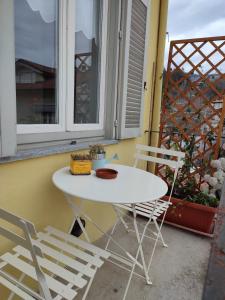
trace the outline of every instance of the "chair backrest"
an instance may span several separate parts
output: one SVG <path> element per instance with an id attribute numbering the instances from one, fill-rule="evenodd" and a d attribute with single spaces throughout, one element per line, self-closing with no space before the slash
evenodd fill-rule
<path id="1" fill-rule="evenodd" d="M 174 171 L 173 175 L 173 179 L 169 196 L 169 202 L 170 202 L 173 191 L 174 186 L 179 168 L 181 168 L 184 164 L 183 160 L 185 156 L 185 153 L 183 152 L 178 151 L 155 147 L 138 144 L 136 146 L 135 160 L 134 167 L 136 167 L 139 160 L 142 160 L 159 164 L 165 165 L 173 169 Z M 165 158 L 157 157 L 157 154 L 161 154 L 167 157 L 172 157 L 172 159 L 168 158 Z M 155 154 L 155 156 L 153 155 L 142 153 L 142 151 L 147 152 L 153 154 Z"/>
<path id="2" fill-rule="evenodd" d="M 155 163 L 166 165 L 174 169 L 178 169 L 182 167 L 183 165 L 183 158 L 185 157 L 185 153 L 183 152 L 161 148 L 160 148 L 138 144 L 136 146 L 135 160 L 134 167 L 136 167 L 139 160 L 142 160 Z M 155 156 L 141 153 L 142 151 L 152 153 L 157 155 L 158 154 L 162 154 L 166 156 L 172 157 L 175 159 L 162 158 Z"/>
<path id="3" fill-rule="evenodd" d="M 1 235 L 17 244 L 25 248 L 30 252 L 34 265 L 39 285 L 40 295 L 45 299 L 52 300 L 52 299 L 43 271 L 42 271 L 36 256 L 43 257 L 42 250 L 33 243 L 33 238 L 37 238 L 36 231 L 34 225 L 30 222 L 7 211 L 0 208 L 0 219 L 1 219 L 22 229 L 23 234 L 20 235 L 12 231 L 5 226 L 0 225 L 0 235 Z"/>

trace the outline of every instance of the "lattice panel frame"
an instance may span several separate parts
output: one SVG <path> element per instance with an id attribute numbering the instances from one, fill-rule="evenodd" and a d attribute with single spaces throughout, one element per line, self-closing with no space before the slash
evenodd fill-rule
<path id="1" fill-rule="evenodd" d="M 163 147 L 168 149 L 174 147 L 178 150 L 185 151 L 185 142 L 189 142 L 192 137 L 194 149 L 192 157 L 193 166 L 187 177 L 185 177 L 182 183 L 183 185 L 194 176 L 199 185 L 203 182 L 203 178 L 205 174 L 211 171 L 210 164 L 210 160 L 218 157 L 221 135 L 223 127 L 225 111 L 225 41 L 225 36 L 215 37 L 183 40 L 171 41 L 167 69 L 165 80 L 161 117 L 160 128 L 159 147 Z M 156 171 L 162 178 L 168 182 L 165 167 L 159 166 Z"/>

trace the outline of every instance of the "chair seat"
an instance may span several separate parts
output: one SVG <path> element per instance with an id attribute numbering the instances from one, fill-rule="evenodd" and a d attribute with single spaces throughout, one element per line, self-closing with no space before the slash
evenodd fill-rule
<path id="1" fill-rule="evenodd" d="M 101 267 L 106 259 L 111 255 L 108 252 L 82 240 L 53 228 L 49 226 L 43 231 L 37 234 L 38 239 L 32 242 L 41 249 L 44 257 L 38 257 L 38 262 L 45 274 L 48 287 L 52 291 L 54 296 L 53 298 L 58 300 L 63 299 L 71 300 L 76 297 L 78 288 L 82 288 L 87 285 L 88 281 L 94 277 L 97 269 Z M 44 299 L 34 291 L 30 296 L 29 289 L 22 282 L 19 287 L 15 285 L 15 279 L 13 284 L 12 281 L 12 277 L 8 276 L 4 271 L 5 267 L 10 266 L 18 270 L 28 276 L 37 282 L 37 278 L 34 266 L 32 264 L 32 260 L 30 252 L 21 246 L 17 246 L 13 249 L 13 253 L 7 252 L 0 257 L 0 283 L 12 291 L 20 297 L 27 300 L 34 299 Z"/>
<path id="2" fill-rule="evenodd" d="M 160 215 L 164 213 L 171 204 L 171 202 L 165 201 L 160 199 L 156 202 L 158 203 L 152 202 L 151 202 L 135 204 L 135 209 L 137 214 L 148 218 L 150 217 L 153 219 L 157 219 Z M 129 211 L 132 211 L 132 205 L 130 204 L 126 204 L 120 205 L 122 204 L 116 204 L 116 206 Z"/>

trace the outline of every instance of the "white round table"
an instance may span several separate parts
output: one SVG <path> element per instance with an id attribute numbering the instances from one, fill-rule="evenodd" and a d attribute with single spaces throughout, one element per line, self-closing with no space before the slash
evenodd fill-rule
<path id="1" fill-rule="evenodd" d="M 153 201 L 160 198 L 166 194 L 168 189 L 167 184 L 160 178 L 153 174 L 137 168 L 121 165 L 113 164 L 109 164 L 105 167 L 114 169 L 118 171 L 118 176 L 114 179 L 103 179 L 96 177 L 94 172 L 90 175 L 71 175 L 68 166 L 57 171 L 53 174 L 53 182 L 55 186 L 68 195 L 83 199 L 106 203 L 131 204 Z"/>
<path id="2" fill-rule="evenodd" d="M 114 169 L 118 171 L 118 176 L 114 179 L 103 179 L 96 177 L 95 172 L 92 172 L 91 175 L 71 175 L 69 167 L 62 168 L 53 174 L 53 184 L 59 189 L 64 192 L 68 202 L 74 212 L 75 220 L 77 220 L 88 242 L 90 242 L 90 239 L 80 219 L 80 215 L 82 215 L 92 223 L 121 249 L 132 262 L 133 266 L 130 272 L 130 278 L 127 285 L 128 288 L 135 266 L 138 265 L 144 272 L 147 284 L 151 283 L 149 277 L 142 247 L 142 242 L 147 225 L 147 223 L 141 236 L 139 232 L 136 220 L 135 204 L 154 201 L 160 198 L 166 194 L 168 189 L 167 184 L 160 178 L 151 173 L 142 170 L 137 168 L 122 165 L 108 164 L 105 167 Z M 115 226 L 115 224 L 110 235 L 99 227 L 83 210 L 72 201 L 71 197 L 74 197 L 103 203 L 116 204 L 131 204 L 134 215 L 134 227 L 138 245 L 138 249 L 135 257 L 130 254 L 127 250 L 112 238 L 112 236 Z M 114 252 L 113 256 L 120 264 L 121 260 L 121 256 L 117 256 Z M 140 251 L 142 264 L 137 259 Z M 130 266 L 129 261 L 127 266 Z"/>

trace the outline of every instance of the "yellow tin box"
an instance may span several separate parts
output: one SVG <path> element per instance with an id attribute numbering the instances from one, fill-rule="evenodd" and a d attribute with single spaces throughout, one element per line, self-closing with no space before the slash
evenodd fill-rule
<path id="1" fill-rule="evenodd" d="M 71 158 L 70 166 L 70 170 L 73 175 L 87 175 L 91 174 L 92 161 L 90 160 L 72 160 Z"/>

